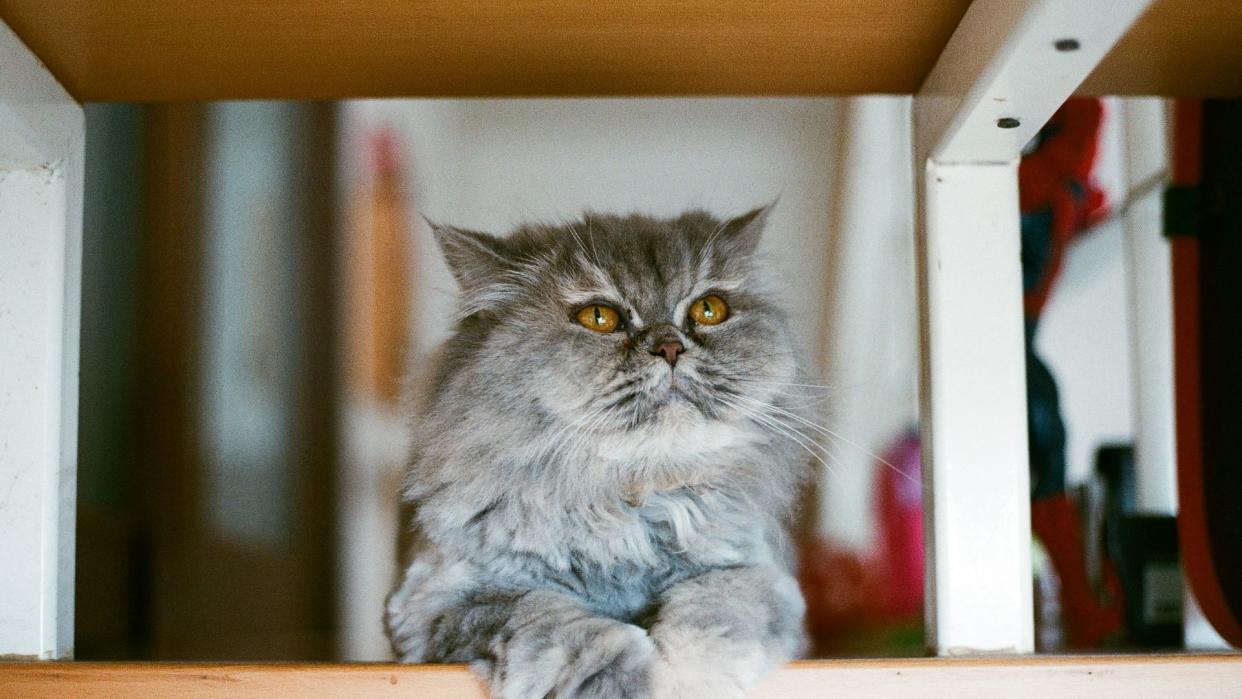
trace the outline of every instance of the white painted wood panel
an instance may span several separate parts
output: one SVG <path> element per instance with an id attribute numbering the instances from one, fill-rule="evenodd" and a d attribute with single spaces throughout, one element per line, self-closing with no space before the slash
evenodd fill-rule
<path id="1" fill-rule="evenodd" d="M 1129 275 L 1131 351 L 1133 362 L 1136 507 L 1146 513 L 1173 515 L 1177 513 L 1176 446 L 1174 403 L 1172 273 L 1171 248 L 1163 233 L 1161 186 L 1134 197 L 1123 216 Z M 1165 100 L 1157 98 L 1118 100 L 1119 119 L 1124 141 L 1124 191 L 1133 193 L 1155 181 L 1166 181 L 1169 164 L 1168 123 Z"/>
<path id="2" fill-rule="evenodd" d="M 942 654 L 980 651 L 1032 652 L 1033 626 L 1030 544 L 1029 486 L 1016 164 L 944 165 L 929 163 L 925 172 L 923 216 L 919 253 L 923 358 L 922 430 L 927 511 L 928 644 Z"/>
<path id="3" fill-rule="evenodd" d="M 83 183 L 84 123 L 82 110 L 8 28 L 0 22 L 0 654 L 57 659 L 72 655 L 76 477 L 79 309 Z"/>

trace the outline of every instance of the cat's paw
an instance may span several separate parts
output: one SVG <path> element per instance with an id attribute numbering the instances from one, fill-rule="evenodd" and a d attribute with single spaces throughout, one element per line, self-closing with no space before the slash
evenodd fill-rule
<path id="1" fill-rule="evenodd" d="M 651 696 L 652 668 L 657 655 L 654 644 L 643 628 L 607 619 L 589 618 L 575 621 L 548 633 L 517 633 L 497 648 L 496 659 L 491 668 L 492 689 L 501 699 L 542 699 L 546 697 L 561 699 L 644 699 Z"/>
<path id="2" fill-rule="evenodd" d="M 703 644 L 697 634 L 657 626 L 651 631 L 658 649 L 658 656 L 652 668 L 652 696 L 656 699 L 744 699 L 770 668 L 761 648 L 744 644 L 732 647 L 727 653 L 714 652 Z"/>
<path id="3" fill-rule="evenodd" d="M 581 699 L 646 698 L 651 696 L 651 672 L 656 653 L 654 645 L 643 629 L 635 626 L 618 624 L 595 637 L 567 667 L 556 695 Z"/>

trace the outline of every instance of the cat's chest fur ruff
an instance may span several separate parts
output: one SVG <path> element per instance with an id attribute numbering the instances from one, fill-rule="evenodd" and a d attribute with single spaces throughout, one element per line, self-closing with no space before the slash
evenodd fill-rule
<path id="1" fill-rule="evenodd" d="M 756 517 L 749 498 L 722 483 L 681 484 L 653 478 L 645 490 L 623 489 L 588 500 L 553 501 L 518 483 L 504 495 L 472 508 L 465 503 L 481 501 L 469 495 L 469 483 L 458 483 L 426 504 L 419 516 L 425 532 L 439 548 L 452 548 L 482 575 L 505 585 L 549 587 L 572 593 L 600 613 L 625 619 L 641 612 L 659 592 L 678 581 L 716 567 L 752 562 L 768 548 L 763 517 Z"/>

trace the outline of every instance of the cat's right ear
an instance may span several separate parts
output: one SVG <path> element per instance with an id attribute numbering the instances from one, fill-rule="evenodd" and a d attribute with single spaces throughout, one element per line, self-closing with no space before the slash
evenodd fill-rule
<path id="1" fill-rule="evenodd" d="M 512 268 L 508 255 L 507 247 L 503 240 L 485 233 L 439 224 L 427 219 L 439 248 L 450 270 L 465 294 L 469 295 L 479 292 L 482 288 L 498 282 L 502 274 Z"/>

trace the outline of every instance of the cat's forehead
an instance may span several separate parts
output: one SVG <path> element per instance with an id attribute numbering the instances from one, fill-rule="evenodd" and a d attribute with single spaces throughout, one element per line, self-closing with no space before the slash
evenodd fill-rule
<path id="1" fill-rule="evenodd" d="M 585 297 L 594 294 L 619 298 L 642 312 L 657 313 L 665 310 L 721 271 L 707 242 L 712 231 L 720 223 L 706 216 L 689 216 L 671 220 L 661 220 L 638 216 L 624 217 L 588 216 L 583 222 L 554 231 L 549 241 L 560 248 L 560 269 L 567 294 Z"/>

